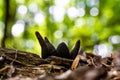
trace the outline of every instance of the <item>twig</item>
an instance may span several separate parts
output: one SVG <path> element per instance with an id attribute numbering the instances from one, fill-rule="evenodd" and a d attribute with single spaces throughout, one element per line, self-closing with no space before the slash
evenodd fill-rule
<path id="1" fill-rule="evenodd" d="M 11 63 L 10 62 L 11 66 L 13 63 L 17 58 L 17 51 L 19 50 L 16 50 L 15 57 Z"/>

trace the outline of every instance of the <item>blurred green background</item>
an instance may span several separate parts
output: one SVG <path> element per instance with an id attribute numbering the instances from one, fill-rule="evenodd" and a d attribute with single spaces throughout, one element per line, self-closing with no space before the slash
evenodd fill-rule
<path id="1" fill-rule="evenodd" d="M 112 53 L 110 52 L 118 47 L 119 47 L 120 41 L 120 0 L 0 0 L 0 40 L 1 44 L 5 41 L 5 44 L 7 48 L 13 48 L 26 51 L 33 52 L 39 54 L 40 54 L 41 49 L 35 35 L 35 31 L 39 31 L 43 37 L 47 36 L 50 41 L 52 42 L 56 48 L 58 44 L 63 41 L 68 45 L 70 50 L 78 39 L 80 39 L 82 48 L 83 48 L 87 51 L 93 51 L 94 53 L 101 54 L 105 54 Z M 4 36 L 5 37 L 4 41 L 2 41 Z M 2 46 L 3 45 L 0 45 L 1 48 Z M 3 35 L 5 34 L 6 36 Z"/>

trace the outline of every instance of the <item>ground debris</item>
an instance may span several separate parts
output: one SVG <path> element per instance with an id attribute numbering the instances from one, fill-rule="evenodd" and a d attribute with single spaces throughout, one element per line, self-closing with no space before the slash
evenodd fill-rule
<path id="1" fill-rule="evenodd" d="M 118 80 L 120 79 L 119 75 L 120 75 L 119 57 L 120 53 L 119 52 L 113 53 L 115 54 L 110 57 L 102 58 L 99 56 L 92 54 L 89 53 L 84 55 L 84 54 L 79 55 L 78 63 L 76 65 L 74 62 L 75 67 L 75 69 L 71 70 L 71 67 L 74 60 L 55 56 L 49 56 L 48 58 L 44 59 L 41 58 L 37 55 L 32 53 L 24 52 L 17 50 L 17 56 L 16 54 L 16 50 L 12 49 L 6 49 L 1 48 L 0 51 L 0 76 L 1 80 L 7 79 L 8 80 L 45 80 Z M 32 62 L 30 62 L 26 61 L 28 60 Z"/>

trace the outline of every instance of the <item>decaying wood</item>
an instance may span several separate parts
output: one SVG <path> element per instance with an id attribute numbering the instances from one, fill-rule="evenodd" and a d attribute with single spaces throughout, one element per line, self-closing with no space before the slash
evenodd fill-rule
<path id="1" fill-rule="evenodd" d="M 51 57 L 47 58 L 47 60 L 53 62 L 53 64 L 60 65 L 62 65 L 68 68 L 70 68 L 71 65 L 73 61 L 74 60 L 63 58 L 55 56 L 49 56 Z"/>
<path id="2" fill-rule="evenodd" d="M 110 57 L 102 58 L 96 55 L 92 54 L 80 55 L 80 60 L 77 61 L 79 62 L 74 64 L 80 64 L 76 66 L 78 67 L 75 66 L 74 70 L 69 72 L 69 74 L 66 73 L 65 71 L 71 70 L 70 69 L 70 68 L 74 60 L 65 58 L 63 58 L 55 56 L 49 56 L 48 58 L 44 59 L 41 58 L 37 55 L 36 54 L 22 51 L 13 49 L 0 48 L 0 57 L 4 57 L 2 58 L 0 58 L 0 75 L 1 79 L 5 79 L 6 78 L 14 80 L 16 77 L 20 79 L 25 78 L 23 79 L 29 78 L 32 80 L 49 80 L 51 77 L 51 80 L 58 80 L 59 77 L 59 80 L 89 80 L 87 79 L 94 80 L 114 80 L 118 79 L 119 80 L 120 71 L 119 70 L 119 64 L 117 59 L 119 59 L 119 55 L 120 53 L 118 52 L 112 57 Z M 65 75 L 67 74 L 67 76 L 66 77 L 63 75 Z M 21 74 L 21 78 L 20 76 Z"/>
<path id="3" fill-rule="evenodd" d="M 4 56 L 6 60 L 6 62 L 10 64 L 11 63 L 13 62 L 21 65 L 28 66 L 38 65 L 44 63 L 48 62 L 44 60 L 34 53 L 26 52 L 18 50 L 13 49 L 1 48 L 0 49 L 0 56 Z"/>
<path id="4" fill-rule="evenodd" d="M 40 75 L 46 72 L 51 72 L 56 74 L 59 73 L 66 71 L 68 69 L 72 62 L 72 60 L 68 59 L 55 56 L 51 56 L 45 59 L 40 58 L 40 56 L 33 53 L 27 52 L 22 51 L 13 49 L 1 48 L 0 49 L 0 58 L 1 56 L 0 63 L 0 75 L 10 77 L 6 75 L 9 74 L 6 72 L 10 72 L 9 75 L 16 74 L 14 75 L 20 74 L 25 76 L 36 77 L 38 75 Z M 11 70 L 16 70 L 13 72 L 11 72 Z M 13 69 L 12 67 L 13 65 Z"/>
<path id="5" fill-rule="evenodd" d="M 58 45 L 57 49 L 55 49 L 53 45 L 50 42 L 46 36 L 44 39 L 43 39 L 39 32 L 36 32 L 36 36 L 37 36 L 39 42 L 42 49 L 42 58 L 38 55 L 34 53 L 26 52 L 14 49 L 0 48 L 0 79 L 3 80 L 5 79 L 10 80 L 17 80 L 15 79 L 22 80 L 20 79 L 25 80 L 27 79 L 32 80 L 118 80 L 120 79 L 119 74 L 120 76 L 120 51 L 116 51 L 111 57 L 102 58 L 101 56 L 95 55 L 91 53 L 85 53 L 85 51 L 81 50 L 79 50 L 80 46 L 80 41 L 78 40 L 75 45 L 72 51 L 70 53 L 66 44 L 63 42 Z"/>

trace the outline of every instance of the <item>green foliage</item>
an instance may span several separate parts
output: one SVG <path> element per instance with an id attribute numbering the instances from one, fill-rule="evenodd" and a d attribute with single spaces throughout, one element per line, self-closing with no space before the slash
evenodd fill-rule
<path id="1" fill-rule="evenodd" d="M 74 44 L 76 40 L 80 39 L 82 47 L 87 50 L 92 50 L 95 45 L 97 44 L 104 43 L 113 44 L 114 47 L 114 43 L 110 42 L 110 37 L 117 35 L 120 35 L 120 22 L 119 24 L 120 18 L 120 14 L 119 16 L 120 10 L 120 1 L 118 0 L 66 0 L 62 0 L 61 2 L 64 2 L 61 4 L 59 4 L 60 2 L 55 2 L 60 0 L 11 0 L 10 1 L 10 8 L 9 8 L 11 19 L 9 22 L 9 29 L 7 33 L 9 33 L 8 37 L 6 41 L 6 46 L 9 48 L 14 48 L 26 51 L 29 51 L 34 52 L 40 54 L 40 47 L 35 35 L 35 31 L 39 31 L 42 35 L 42 37 L 47 36 L 50 40 L 56 47 L 61 41 L 65 41 L 67 43 L 68 43 L 70 50 Z M 5 14 L 4 16 L 5 9 L 1 9 L 4 8 L 5 1 L 4 0 L 0 0 L 0 42 L 3 36 L 3 27 L 2 23 L 4 22 Z M 16 23 L 20 21 L 23 21 L 22 25 L 24 25 L 24 30 L 20 34 L 16 36 L 12 33 L 13 27 L 13 25 L 18 24 Z M 21 4 L 22 6 L 23 11 L 19 12 L 18 9 L 20 9 Z M 81 9 L 77 15 L 77 9 Z M 72 11 L 72 12 L 68 11 L 71 7 Z M 66 5 L 61 5 L 65 2 L 66 2 Z M 61 19 L 56 19 L 56 15 L 59 18 Z M 57 11 L 61 11 L 59 12 L 55 12 L 54 9 Z M 119 44 L 120 43 L 119 39 L 117 44 Z M 92 10 L 93 8 L 93 12 L 89 12 Z M 27 11 L 24 13 L 25 9 Z M 73 16 L 71 13 L 73 12 Z"/>

